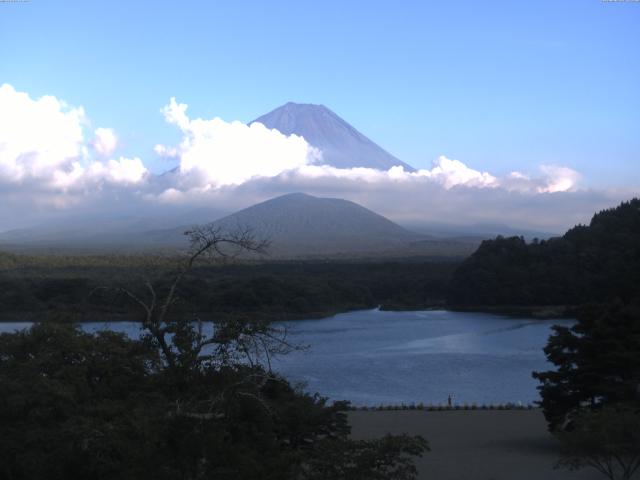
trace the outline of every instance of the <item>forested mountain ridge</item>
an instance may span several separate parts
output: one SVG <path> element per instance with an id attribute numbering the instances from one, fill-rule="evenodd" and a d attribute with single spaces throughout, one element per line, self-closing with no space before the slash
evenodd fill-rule
<path id="1" fill-rule="evenodd" d="M 500 237 L 482 242 L 478 250 L 462 263 L 453 276 L 450 288 L 450 302 L 455 305 L 576 305 L 591 302 L 600 302 L 619 297 L 626 301 L 640 296 L 640 199 L 635 198 L 616 207 L 596 213 L 588 226 L 579 225 L 569 230 L 561 237 L 528 243 L 521 237 Z"/>

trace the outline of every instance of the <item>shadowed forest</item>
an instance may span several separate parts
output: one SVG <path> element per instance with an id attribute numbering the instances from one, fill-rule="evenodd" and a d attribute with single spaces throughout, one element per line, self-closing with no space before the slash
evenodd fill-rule
<path id="1" fill-rule="evenodd" d="M 464 308 L 529 307 L 558 306 L 573 307 L 586 303 L 617 299 L 627 302 L 638 297 L 640 289 L 640 200 L 634 199 L 615 208 L 595 214 L 590 224 L 576 226 L 561 237 L 527 243 L 521 236 L 484 241 L 468 259 L 421 257 L 392 260 L 345 260 L 224 263 L 217 261 L 197 265 L 179 286 L 180 302 L 175 305 L 172 313 L 179 316 L 194 315 L 209 319 L 246 315 L 272 320 L 325 316 L 333 313 L 379 306 L 384 309 Z M 144 282 L 151 279 L 161 288 L 169 283 L 180 260 L 177 256 L 123 255 L 81 256 L 21 255 L 0 253 L 0 304 L 2 318 L 71 321 L 131 319 L 137 307 L 124 296 L 113 293 L 120 287 L 135 290 L 144 287 Z"/>
<path id="2" fill-rule="evenodd" d="M 443 305 L 446 299 L 448 282 L 458 262 L 445 259 L 441 260 L 408 259 L 403 261 L 355 262 L 292 262 L 228 265 L 217 264 L 197 266 L 179 287 L 180 302 L 172 310 L 175 315 L 196 315 L 209 319 L 239 315 L 249 315 L 271 320 L 323 316 L 349 310 L 379 307 L 389 309 L 416 309 Z M 114 293 L 117 288 L 140 289 L 148 279 L 153 279 L 161 288 L 170 282 L 180 259 L 169 257 L 66 257 L 32 256 L 23 264 L 19 256 L 6 254 L 1 258 L 5 266 L 0 274 L 0 305 L 4 319 L 18 318 L 40 320 L 52 318 L 61 321 L 74 321 L 131 319 L 137 308 L 125 296 Z"/>

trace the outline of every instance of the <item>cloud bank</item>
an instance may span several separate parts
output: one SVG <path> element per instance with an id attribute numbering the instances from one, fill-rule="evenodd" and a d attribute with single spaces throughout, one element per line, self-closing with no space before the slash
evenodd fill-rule
<path id="1" fill-rule="evenodd" d="M 139 158 L 125 158 L 100 160 L 93 157 L 92 152 L 101 157 L 108 157 L 116 148 L 116 138 L 112 129 L 96 128 L 94 138 L 85 139 L 87 120 L 83 107 L 74 108 L 52 96 L 45 96 L 34 100 L 27 93 L 17 92 L 11 85 L 5 84 L 0 87 L 0 184 L 6 187 L 23 188 L 25 202 L 29 203 L 30 194 L 34 191 L 56 195 L 68 193 L 71 201 L 74 191 L 101 188 L 106 184 L 128 184 L 141 182 L 148 172 Z"/>
<path id="2" fill-rule="evenodd" d="M 181 132 L 181 141 L 176 145 L 157 144 L 154 149 L 157 155 L 173 159 L 179 166 L 161 175 L 153 175 L 140 158 L 115 155 L 120 146 L 114 129 L 101 127 L 89 132 L 87 116 L 82 107 L 73 107 L 50 95 L 35 99 L 5 83 L 0 89 L 0 230 L 14 228 L 62 209 L 67 211 L 161 215 L 164 208 L 190 208 L 215 205 L 218 210 L 231 211 L 280 194 L 296 191 L 351 199 L 399 221 L 495 222 L 560 231 L 578 221 L 586 221 L 593 211 L 613 204 L 625 196 L 619 193 L 580 190 L 580 174 L 562 165 L 541 165 L 535 175 L 515 171 L 501 177 L 471 168 L 460 161 L 441 156 L 434 160 L 431 168 L 408 172 L 399 166 L 384 171 L 368 168 L 341 169 L 322 163 L 322 153 L 297 135 L 284 135 L 259 123 L 249 125 L 219 119 L 189 118 L 186 106 L 172 98 L 162 110 L 165 120 Z"/>
<path id="3" fill-rule="evenodd" d="M 182 133 L 183 139 L 179 146 L 169 148 L 160 144 L 154 149 L 160 153 L 169 152 L 180 160 L 179 171 L 182 176 L 193 177 L 205 188 L 214 188 L 227 185 L 239 185 L 255 177 L 271 177 L 285 171 L 313 163 L 321 158 L 320 151 L 312 147 L 301 137 L 296 135 L 286 136 L 276 130 L 270 130 L 258 122 L 249 126 L 237 121 L 229 123 L 217 118 L 209 120 L 197 119 L 189 119 L 186 113 L 187 105 L 177 103 L 173 97 L 163 111 L 166 121 L 178 127 Z"/>

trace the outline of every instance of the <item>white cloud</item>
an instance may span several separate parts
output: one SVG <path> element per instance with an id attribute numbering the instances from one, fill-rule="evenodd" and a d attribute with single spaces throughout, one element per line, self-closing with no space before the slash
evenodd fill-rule
<path id="1" fill-rule="evenodd" d="M 113 129 L 97 128 L 92 139 L 87 142 L 84 137 L 87 121 L 83 107 L 72 107 L 52 96 L 44 96 L 35 100 L 26 93 L 16 91 L 11 85 L 5 84 L 0 87 L 0 184 L 21 185 L 25 199 L 37 191 L 40 196 L 49 190 L 51 194 L 51 202 L 57 205 L 73 204 L 72 198 L 66 203 L 59 192 L 66 192 L 70 195 L 89 190 L 99 184 L 106 183 L 128 185 L 141 182 L 147 174 L 147 170 L 139 158 L 130 159 L 122 157 L 118 159 L 92 160 L 89 154 L 89 146 L 102 157 L 108 157 L 117 147 L 117 138 Z"/>
<path id="2" fill-rule="evenodd" d="M 544 176 L 545 185 L 538 188 L 538 193 L 551 193 L 569 191 L 575 189 L 580 178 L 580 174 L 576 171 L 568 167 L 553 165 L 541 165 L 540 169 Z"/>
<path id="3" fill-rule="evenodd" d="M 444 156 L 440 156 L 436 161 L 432 169 L 428 171 L 420 170 L 416 174 L 423 175 L 434 180 L 443 186 L 448 189 L 459 185 L 463 185 L 477 187 L 498 187 L 498 179 L 486 172 L 481 172 L 470 168 L 460 161 L 448 159 Z"/>
<path id="4" fill-rule="evenodd" d="M 141 182 L 148 173 L 146 168 L 140 158 L 129 158 L 121 157 L 117 160 L 111 159 L 106 163 L 96 162 L 92 163 L 87 170 L 87 176 L 95 180 L 105 180 L 117 184 L 133 184 Z"/>
<path id="5" fill-rule="evenodd" d="M 180 155 L 178 149 L 174 147 L 167 147 L 161 144 L 154 145 L 154 152 L 158 155 L 162 157 L 172 159 L 179 158 Z"/>
<path id="6" fill-rule="evenodd" d="M 441 156 L 433 162 L 432 170 L 423 169 L 413 172 L 406 172 L 402 166 L 395 166 L 386 171 L 362 167 L 347 169 L 343 169 L 325 165 L 307 165 L 300 167 L 290 174 L 293 176 L 306 176 L 312 178 L 331 177 L 362 181 L 369 183 L 394 182 L 412 182 L 435 183 L 447 189 L 457 186 L 480 187 L 495 187 L 499 184 L 498 179 L 485 172 L 480 172 L 470 168 L 458 160 L 451 160 L 444 156 Z"/>
<path id="7" fill-rule="evenodd" d="M 541 165 L 539 168 L 540 175 L 534 176 L 517 171 L 511 172 L 499 181 L 501 187 L 508 191 L 515 191 L 542 194 L 547 194 L 561 192 L 568 192 L 577 191 L 581 177 L 578 172 L 566 166 L 548 165 Z"/>
<path id="8" fill-rule="evenodd" d="M 585 221 L 597 209 L 612 205 L 624 196 L 579 190 L 579 173 L 565 166 L 544 165 L 535 173 L 512 172 L 502 177 L 473 168 L 460 161 L 441 156 L 434 161 L 431 168 L 408 172 L 398 165 L 386 171 L 369 168 L 341 169 L 320 163 L 321 153 L 298 135 L 288 136 L 257 123 L 250 126 L 237 122 L 226 122 L 220 119 L 191 119 L 187 114 L 187 106 L 172 99 L 163 111 L 166 121 L 178 128 L 183 136 L 176 146 L 155 145 L 157 155 L 179 160 L 178 168 L 163 175 L 151 175 L 142 158 L 111 157 L 118 146 L 117 134 L 112 129 L 97 128 L 92 132 L 87 130 L 88 121 L 82 107 L 72 107 L 50 95 L 35 99 L 5 84 L 0 89 L 0 231 L 36 213 L 66 208 L 86 212 L 105 211 L 162 215 L 166 209 L 213 205 L 222 210 L 231 211 L 280 194 L 301 191 L 322 196 L 349 198 L 396 220 L 413 221 L 424 220 L 460 223 L 480 221 L 510 223 L 560 231 L 578 221 Z"/>
<path id="9" fill-rule="evenodd" d="M 540 169 L 542 176 L 534 177 L 515 171 L 502 178 L 470 168 L 461 161 L 450 159 L 445 156 L 440 156 L 434 161 L 431 169 L 423 169 L 412 172 L 407 172 L 400 166 L 393 167 L 387 171 L 367 168 L 360 168 L 342 169 L 326 165 L 306 165 L 289 172 L 283 172 L 284 178 L 336 178 L 362 181 L 368 183 L 401 182 L 409 182 L 425 184 L 436 184 L 448 190 L 454 187 L 487 188 L 502 188 L 508 191 L 516 191 L 526 193 L 552 193 L 576 190 L 581 174 L 567 167 L 542 165 Z"/>
<path id="10" fill-rule="evenodd" d="M 174 148 L 157 145 L 154 150 L 161 155 L 177 156 L 180 160 L 180 172 L 184 175 L 195 175 L 204 186 L 217 187 L 225 185 L 240 184 L 256 176 L 275 176 L 284 171 L 310 164 L 319 158 L 318 150 L 310 146 L 302 137 L 295 135 L 286 136 L 276 130 L 267 129 L 263 124 L 255 123 L 249 126 L 237 121 L 229 123 L 219 118 L 208 120 L 189 118 L 186 113 L 187 105 L 177 103 L 173 97 L 163 111 L 166 120 L 180 129 L 183 134 L 183 139 L 179 146 Z"/>
<path id="11" fill-rule="evenodd" d="M 116 148 L 117 144 L 117 138 L 114 131 L 108 128 L 98 128 L 94 131 L 95 135 L 92 144 L 95 150 L 100 156 L 105 157 L 112 155 Z"/>
<path id="12" fill-rule="evenodd" d="M 11 85 L 5 84 L 0 87 L 0 178 L 17 183 L 29 177 L 50 177 L 55 170 L 69 165 L 84 155 L 83 134 L 83 125 L 85 121 L 85 115 L 82 108 L 70 108 L 65 104 L 52 96 L 44 96 L 36 100 L 31 99 L 28 94 L 16 91 Z"/>

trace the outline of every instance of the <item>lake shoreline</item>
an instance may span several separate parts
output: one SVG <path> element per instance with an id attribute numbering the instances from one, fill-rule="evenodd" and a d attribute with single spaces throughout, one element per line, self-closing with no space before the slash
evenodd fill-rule
<path id="1" fill-rule="evenodd" d="M 578 306 L 570 305 L 529 305 L 525 306 L 513 305 L 496 306 L 486 305 L 461 306 L 457 305 L 449 305 L 443 302 L 434 302 L 429 304 L 419 305 L 385 304 L 375 305 L 351 305 L 344 308 L 305 312 L 270 312 L 258 311 L 199 313 L 191 316 L 195 318 L 200 318 L 206 321 L 222 321 L 250 317 L 270 322 L 316 320 L 361 311 L 378 310 L 386 312 L 397 312 L 444 311 L 474 313 L 485 313 L 515 318 L 524 317 L 543 320 L 554 319 L 570 319 L 575 317 Z M 123 313 L 108 313 L 99 311 L 91 312 L 61 312 L 55 315 L 45 312 L 22 312 L 0 312 L 0 323 L 33 322 L 84 323 L 111 323 L 135 321 L 137 313 L 133 312 Z M 83 321 L 82 317 L 92 319 Z M 215 319 L 210 318 L 215 314 Z"/>
<path id="2" fill-rule="evenodd" d="M 535 319 L 547 320 L 556 318 L 561 319 L 571 319 L 576 316 L 577 310 L 581 307 L 578 305 L 473 305 L 469 306 L 451 305 L 447 305 L 447 310 L 456 312 L 485 313 L 508 316 L 509 317 L 529 317 Z"/>
<path id="3" fill-rule="evenodd" d="M 332 317 L 341 314 L 361 311 L 376 310 L 376 305 L 345 309 L 305 312 L 301 313 L 297 312 L 269 313 L 251 312 L 227 313 L 229 312 L 202 313 L 193 315 L 175 316 L 171 320 L 183 320 L 189 317 L 193 319 L 198 318 L 208 322 L 224 321 L 236 318 L 245 318 L 249 317 L 270 322 L 314 320 Z M 10 323 L 29 322 L 33 323 L 46 322 L 69 323 L 106 323 L 135 322 L 138 313 L 105 314 L 104 312 L 94 312 L 78 314 L 63 314 L 46 318 L 47 313 L 39 312 L 0 313 L 0 323 Z M 90 317 L 92 320 L 83 320 L 79 317 Z M 215 319 L 210 318 L 215 314 Z"/>

